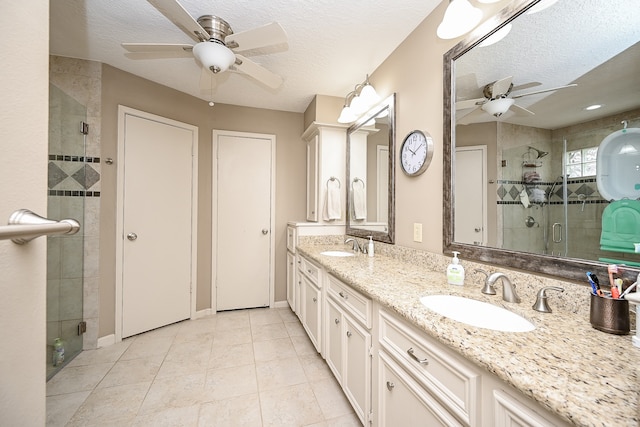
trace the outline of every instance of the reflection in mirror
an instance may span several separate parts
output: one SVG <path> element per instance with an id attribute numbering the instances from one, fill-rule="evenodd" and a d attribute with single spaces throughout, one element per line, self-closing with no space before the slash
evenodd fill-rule
<path id="1" fill-rule="evenodd" d="M 640 13 L 635 0 L 620 0 L 614 8 L 602 1 L 560 2 L 538 13 L 527 13 L 534 0 L 513 2 L 490 23 L 445 54 L 445 140 L 450 137 L 450 144 L 445 144 L 444 211 L 444 251 L 458 250 L 468 258 L 584 281 L 584 272 L 596 266 L 611 263 L 640 267 L 640 253 L 636 253 L 634 243 L 640 243 L 640 132 L 635 134 L 634 128 L 640 128 Z M 478 43 L 509 22 L 513 23 L 509 34 L 497 43 L 484 47 Z M 618 145 L 604 154 L 603 143 L 610 135 Z M 613 169 L 628 168 L 614 176 Z M 587 109 L 594 104 L 601 104 L 600 108 Z"/>
<path id="2" fill-rule="evenodd" d="M 347 130 L 347 213 L 346 234 L 361 237 L 373 236 L 374 240 L 390 243 L 394 243 L 395 203 L 395 163 L 394 158 L 395 148 L 395 94 L 390 96 L 372 109 Z"/>

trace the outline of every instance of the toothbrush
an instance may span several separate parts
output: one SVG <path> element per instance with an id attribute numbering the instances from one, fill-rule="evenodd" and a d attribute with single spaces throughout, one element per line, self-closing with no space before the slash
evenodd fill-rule
<path id="1" fill-rule="evenodd" d="M 618 266 L 614 264 L 610 265 L 608 265 L 608 272 L 610 284 L 611 288 L 615 286 L 614 275 L 615 273 L 617 275 L 619 273 L 618 268 Z"/>
<path id="2" fill-rule="evenodd" d="M 588 278 L 590 284 L 592 288 L 592 292 L 595 296 L 596 295 L 602 296 L 602 292 L 600 289 L 599 282 L 597 276 L 591 272 L 587 272 L 586 274 Z"/>

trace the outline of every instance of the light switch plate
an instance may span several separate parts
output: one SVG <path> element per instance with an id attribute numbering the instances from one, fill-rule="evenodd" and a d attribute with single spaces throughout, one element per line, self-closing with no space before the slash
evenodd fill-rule
<path id="1" fill-rule="evenodd" d="M 414 242 L 422 242 L 422 224 L 420 223 L 414 223 L 413 226 L 413 238 Z"/>

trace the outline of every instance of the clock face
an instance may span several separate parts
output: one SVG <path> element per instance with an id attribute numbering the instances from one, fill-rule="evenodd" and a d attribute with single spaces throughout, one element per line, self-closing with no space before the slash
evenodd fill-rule
<path id="1" fill-rule="evenodd" d="M 431 138 L 420 131 L 412 131 L 407 136 L 403 142 L 400 155 L 401 157 L 401 165 L 404 172 L 410 176 L 415 176 L 419 175 L 425 171 L 431 159 L 433 149 L 432 146 Z"/>

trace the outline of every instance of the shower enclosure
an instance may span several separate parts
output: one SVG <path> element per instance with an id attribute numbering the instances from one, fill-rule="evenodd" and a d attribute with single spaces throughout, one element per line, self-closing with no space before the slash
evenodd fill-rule
<path id="1" fill-rule="evenodd" d="M 54 85 L 50 84 L 49 119 L 48 205 L 46 216 L 51 219 L 73 218 L 80 222 L 81 230 L 74 235 L 47 236 L 47 338 L 46 347 L 47 379 L 49 379 L 82 350 L 85 325 L 83 321 L 83 278 L 85 189 L 88 181 L 92 179 L 86 166 L 85 148 L 86 134 L 86 108 L 70 96 Z M 53 363 L 54 342 L 57 337 L 61 339 L 65 353 L 63 363 Z"/>

